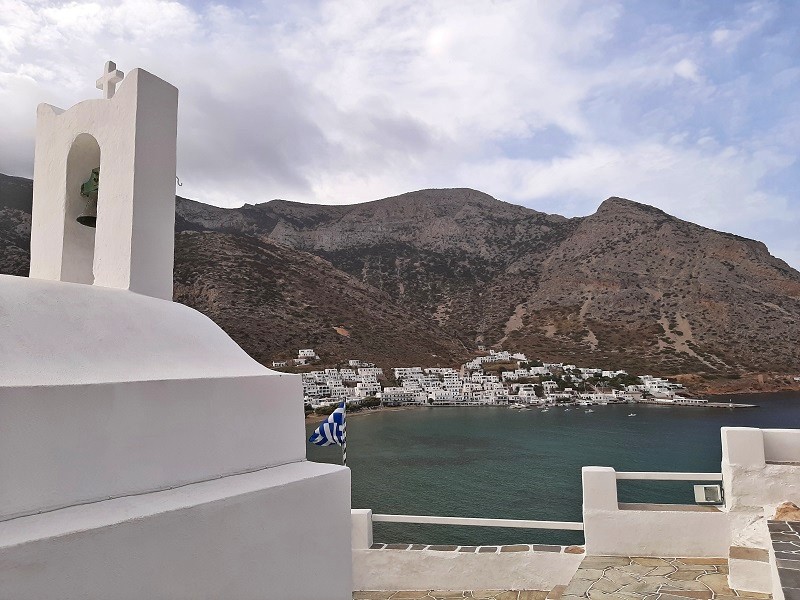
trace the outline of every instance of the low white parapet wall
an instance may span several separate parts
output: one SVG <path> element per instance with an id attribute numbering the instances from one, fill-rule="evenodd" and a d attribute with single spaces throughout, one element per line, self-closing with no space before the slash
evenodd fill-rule
<path id="1" fill-rule="evenodd" d="M 764 430 L 755 428 L 723 427 L 721 432 L 723 453 L 722 468 L 725 484 L 725 504 L 729 510 L 753 513 L 760 516 L 765 506 L 800 497 L 800 479 L 797 475 L 797 468 L 800 464 L 800 429 L 778 429 Z"/>
<path id="2" fill-rule="evenodd" d="M 600 555 L 671 557 L 727 557 L 730 542 L 730 532 L 727 514 L 716 507 L 691 505 L 619 504 L 617 492 L 617 473 L 612 467 L 584 467 L 582 471 L 584 530 L 587 554 Z"/>
<path id="3" fill-rule="evenodd" d="M 434 589 L 440 590 L 503 589 L 550 590 L 556 586 L 568 584 L 585 555 L 563 552 L 564 548 L 556 547 L 551 551 L 537 551 L 532 545 L 525 545 L 490 547 L 433 546 L 419 545 L 393 545 L 379 549 L 353 550 L 353 583 L 355 591 L 370 590 L 411 590 Z M 397 546 L 407 546 L 407 549 L 393 549 Z"/>
<path id="4" fill-rule="evenodd" d="M 353 583 L 355 591 L 374 590 L 418 590 L 513 589 L 550 590 L 556 586 L 568 584 L 584 556 L 583 547 L 521 544 L 506 546 L 473 546 L 410 544 L 377 544 L 373 542 L 373 515 L 370 509 L 352 509 L 351 524 L 353 559 Z M 481 519 L 449 519 L 454 521 L 477 522 Z M 431 517 L 437 521 L 448 521 L 443 517 Z M 577 524 L 555 524 L 560 528 Z M 423 517 L 410 517 L 415 522 Z M 520 522 L 525 524 L 546 522 Z"/>

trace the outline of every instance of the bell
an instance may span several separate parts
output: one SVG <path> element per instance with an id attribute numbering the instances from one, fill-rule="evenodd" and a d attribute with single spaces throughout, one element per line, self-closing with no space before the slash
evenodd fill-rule
<path id="1" fill-rule="evenodd" d="M 86 197 L 87 201 L 83 211 L 77 218 L 77 222 L 85 226 L 92 227 L 96 227 L 98 193 L 99 185 L 99 168 L 94 168 L 88 180 L 82 184 L 80 192 L 82 196 Z"/>
<path id="2" fill-rule="evenodd" d="M 92 228 L 96 227 L 97 211 L 97 194 L 93 198 L 89 198 L 81 214 L 76 218 L 77 222 L 85 226 L 92 227 Z"/>

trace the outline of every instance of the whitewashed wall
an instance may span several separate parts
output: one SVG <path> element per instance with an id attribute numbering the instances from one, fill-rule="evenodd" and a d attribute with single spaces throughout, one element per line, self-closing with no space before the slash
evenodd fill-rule
<path id="1" fill-rule="evenodd" d="M 776 599 L 782 596 L 774 564 L 774 558 L 766 522 L 774 513 L 776 505 L 788 500 L 800 503 L 800 440 L 800 429 L 767 429 L 732 427 L 724 427 L 721 431 L 723 452 L 722 467 L 725 489 L 725 502 L 731 524 L 733 547 L 751 549 L 761 553 L 768 551 L 771 559 L 770 563 L 752 560 L 731 559 L 729 563 L 731 587 L 739 589 L 773 594 Z M 792 462 L 796 464 L 775 464 Z"/>
<path id="2" fill-rule="evenodd" d="M 727 514 L 721 511 L 706 512 L 665 510 L 641 510 L 621 509 L 618 501 L 616 471 L 610 467 L 584 467 L 582 471 L 583 483 L 583 506 L 584 530 L 587 555 L 722 557 L 727 556 L 730 540 L 730 533 Z"/>
<path id="3" fill-rule="evenodd" d="M 0 523 L 0 598 L 18 600 L 142 600 L 217 600 L 221 599 L 348 600 L 352 598 L 349 507 L 350 476 L 348 468 L 302 462 L 171 490 L 74 507 Z"/>
<path id="4" fill-rule="evenodd" d="M 557 585 L 567 585 L 585 555 L 550 552 L 465 553 L 454 551 L 419 550 L 383 550 L 353 550 L 353 580 L 354 590 L 423 590 L 427 589 L 448 590 L 507 589 L 550 590 Z"/>

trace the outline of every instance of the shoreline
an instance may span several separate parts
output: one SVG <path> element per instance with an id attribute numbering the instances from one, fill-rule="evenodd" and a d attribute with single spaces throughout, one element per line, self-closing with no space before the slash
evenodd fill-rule
<path id="1" fill-rule="evenodd" d="M 436 405 L 423 405 L 409 404 L 399 406 L 379 407 L 346 414 L 348 419 L 363 416 L 387 412 L 395 412 L 433 408 L 463 408 L 467 407 L 476 408 L 490 407 L 499 408 L 511 408 L 511 405 Z M 696 405 L 663 403 L 648 401 L 633 403 L 668 408 L 758 408 L 758 404 L 737 404 L 731 405 L 725 402 L 716 401 L 712 398 L 709 403 Z M 317 415 L 311 413 L 305 417 L 306 424 L 313 424 L 320 423 L 326 419 L 328 415 Z M 769 394 L 794 391 L 800 391 L 800 389 L 788 390 L 747 392 L 739 392 L 743 394 L 749 393 L 756 394 Z M 528 409 L 543 408 L 540 406 L 532 406 Z M 729 392 L 726 396 L 735 394 Z M 621 403 L 611 403 L 616 406 Z M 713 396 L 711 393 L 706 395 Z"/>
<path id="2" fill-rule="evenodd" d="M 428 405 L 401 405 L 403 406 L 380 407 L 372 408 L 374 409 L 361 410 L 357 412 L 348 412 L 346 416 L 348 419 L 360 416 L 367 416 L 373 414 L 385 412 L 394 412 L 424 408 L 428 408 Z M 311 413 L 305 417 L 305 423 L 318 423 L 327 418 L 327 415 L 318 415 Z"/>

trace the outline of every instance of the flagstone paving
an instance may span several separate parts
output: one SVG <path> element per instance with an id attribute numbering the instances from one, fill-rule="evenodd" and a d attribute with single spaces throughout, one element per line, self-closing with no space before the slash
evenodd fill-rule
<path id="1" fill-rule="evenodd" d="M 524 590 L 489 590 L 463 591 L 402 591 L 398 592 L 386 591 L 382 592 L 372 591 L 355 592 L 352 600 L 442 600 L 463 599 L 486 600 L 545 600 L 549 592 L 544 591 Z"/>
<path id="2" fill-rule="evenodd" d="M 731 600 L 737 598 L 760 600 L 769 600 L 771 595 L 733 590 L 728 587 L 727 576 L 728 571 L 727 560 L 723 558 L 655 558 L 590 556 L 583 560 L 578 570 L 561 595 L 561 600 L 579 600 L 583 599 L 598 600 Z"/>
<path id="3" fill-rule="evenodd" d="M 588 556 L 582 562 L 578 570 L 567 586 L 559 586 L 550 592 L 542 591 L 489 590 L 475 591 L 448 591 L 354 592 L 353 600 L 447 600 L 464 598 L 486 600 L 635 600 L 770 600 L 772 595 L 734 590 L 728 587 L 728 567 L 726 558 L 668 558 Z"/>

